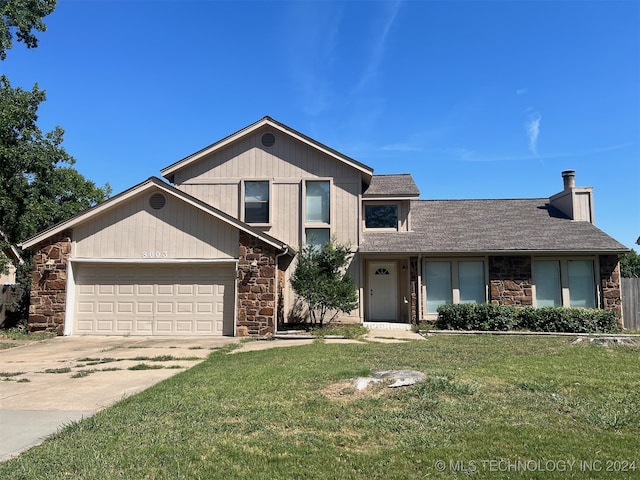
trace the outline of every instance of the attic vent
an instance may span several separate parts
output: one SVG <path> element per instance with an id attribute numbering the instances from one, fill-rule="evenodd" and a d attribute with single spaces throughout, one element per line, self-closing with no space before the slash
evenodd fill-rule
<path id="1" fill-rule="evenodd" d="M 163 208 L 166 202 L 166 199 L 164 195 L 160 193 L 155 193 L 150 197 L 149 202 L 149 204 L 153 210 L 159 210 Z"/>
<path id="2" fill-rule="evenodd" d="M 262 145 L 266 147 L 270 147 L 274 145 L 275 143 L 275 136 L 271 133 L 266 133 L 262 135 L 261 140 Z"/>

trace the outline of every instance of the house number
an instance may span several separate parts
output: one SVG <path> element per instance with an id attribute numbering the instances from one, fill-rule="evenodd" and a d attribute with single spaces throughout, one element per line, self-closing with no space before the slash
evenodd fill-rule
<path id="1" fill-rule="evenodd" d="M 164 258 L 168 257 L 168 252 L 166 251 L 143 251 L 142 253 L 142 257 L 145 258 Z"/>

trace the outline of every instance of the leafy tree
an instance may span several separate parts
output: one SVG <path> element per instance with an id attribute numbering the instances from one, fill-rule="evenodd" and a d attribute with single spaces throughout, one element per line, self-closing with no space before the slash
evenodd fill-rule
<path id="1" fill-rule="evenodd" d="M 627 278 L 640 278 L 640 255 L 633 249 L 620 260 L 621 272 L 622 277 Z"/>
<path id="2" fill-rule="evenodd" d="M 45 92 L 35 85 L 30 91 L 12 87 L 8 78 L 1 74 L 0 79 L 0 230 L 5 233 L 0 239 L 0 252 L 6 251 L 7 243 L 15 244 L 42 230 L 108 198 L 111 190 L 108 184 L 100 188 L 71 167 L 75 161 L 61 146 L 64 132 L 59 126 L 44 134 L 37 125 L 39 105 L 45 100 Z M 33 31 L 46 31 L 46 24 L 41 20 L 55 9 L 56 0 L 0 0 L 0 60 L 5 60 L 7 52 L 13 45 L 14 35 L 29 48 L 36 48 L 38 40 Z M 28 306 L 31 264 L 28 252 L 24 256 L 25 263 L 17 272 L 18 281 L 25 287 L 21 309 L 24 315 Z M 6 267 L 8 260 L 5 255 L 0 255 L 0 270 Z"/>
<path id="3" fill-rule="evenodd" d="M 12 88 L 6 76 L 0 76 L 0 182 L 0 227 L 12 243 L 16 243 L 55 223 L 59 222 L 107 198 L 110 193 L 110 186 L 98 187 L 71 167 L 75 160 L 62 148 L 63 130 L 59 127 L 45 134 L 37 126 L 37 110 L 40 103 L 45 100 L 45 92 L 38 89 L 37 84 L 30 92 L 19 88 Z"/>
<path id="4" fill-rule="evenodd" d="M 348 246 L 338 244 L 334 241 L 325 243 L 322 247 L 307 244 L 298 253 L 298 263 L 290 281 L 295 292 L 306 304 L 312 324 L 322 327 L 328 314 L 333 311 L 327 322 L 328 323 L 335 319 L 340 312 L 348 313 L 358 307 L 358 295 L 356 285 L 346 271 L 347 267 L 353 255 Z"/>
<path id="5" fill-rule="evenodd" d="M 42 18 L 52 13 L 56 6 L 57 0 L 0 0 L 0 60 L 6 59 L 6 50 L 10 49 L 13 45 L 13 35 L 16 35 L 18 41 L 22 41 L 29 48 L 36 48 L 38 40 L 32 30 L 43 32 L 46 31 L 46 26 L 42 20 Z"/>

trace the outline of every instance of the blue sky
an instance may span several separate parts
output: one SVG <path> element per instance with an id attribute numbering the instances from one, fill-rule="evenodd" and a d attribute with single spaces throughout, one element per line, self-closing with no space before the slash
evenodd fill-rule
<path id="1" fill-rule="evenodd" d="M 172 163 L 268 115 L 368 165 L 378 173 L 412 173 L 424 199 L 549 197 L 562 189 L 561 170 L 575 169 L 577 186 L 594 186 L 596 225 L 631 248 L 640 234 L 640 1 L 547 1 L 265 2 L 60 0 L 35 51 L 16 44 L 0 67 L 14 85 L 29 89 L 36 82 L 47 91 L 47 101 L 40 107 L 40 127 L 48 131 L 58 124 L 66 130 L 64 148 L 77 159 L 76 169 L 98 184 L 110 183 L 115 194 L 146 179 Z"/>

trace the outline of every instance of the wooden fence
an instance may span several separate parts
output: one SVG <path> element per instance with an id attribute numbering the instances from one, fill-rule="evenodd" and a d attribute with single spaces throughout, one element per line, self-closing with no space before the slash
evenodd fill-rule
<path id="1" fill-rule="evenodd" d="M 640 330 L 640 278 L 621 278 L 623 313 L 624 327 L 628 330 Z"/>

